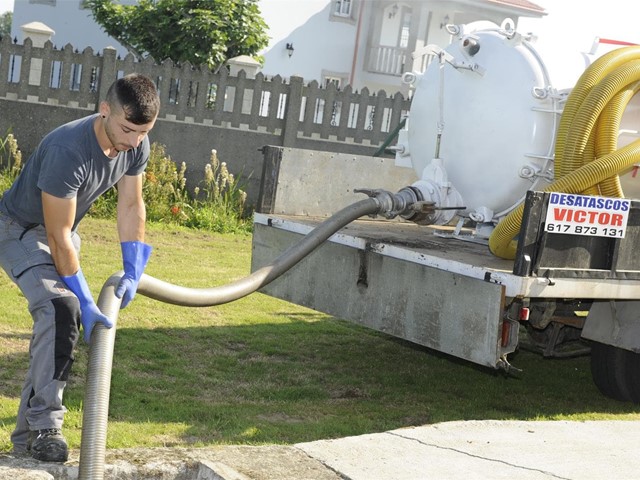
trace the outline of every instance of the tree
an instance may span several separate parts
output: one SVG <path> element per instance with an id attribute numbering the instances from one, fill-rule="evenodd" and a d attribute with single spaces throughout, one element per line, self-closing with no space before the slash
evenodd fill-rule
<path id="1" fill-rule="evenodd" d="M 0 39 L 6 35 L 11 35 L 12 19 L 13 12 L 9 11 L 0 15 Z"/>
<path id="2" fill-rule="evenodd" d="M 106 33 L 117 40 L 139 59 L 150 56 L 159 62 L 169 58 L 177 63 L 189 62 L 193 65 L 205 65 L 216 71 L 227 59 L 242 55 L 254 56 L 268 44 L 267 27 L 261 16 L 256 0 L 140 0 L 136 5 L 125 5 L 108 0 L 87 0 L 86 4 L 90 7 L 94 18 Z"/>

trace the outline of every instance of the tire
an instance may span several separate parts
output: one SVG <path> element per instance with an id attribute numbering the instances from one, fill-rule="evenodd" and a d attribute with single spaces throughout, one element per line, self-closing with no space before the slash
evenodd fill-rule
<path id="1" fill-rule="evenodd" d="M 636 404 L 640 404 L 640 354 L 628 351 L 627 352 L 627 384 L 632 402 Z"/>
<path id="2" fill-rule="evenodd" d="M 591 370 L 593 381 L 602 394 L 613 399 L 626 402 L 640 403 L 640 354 L 609 345 L 593 341 L 591 349 Z"/>

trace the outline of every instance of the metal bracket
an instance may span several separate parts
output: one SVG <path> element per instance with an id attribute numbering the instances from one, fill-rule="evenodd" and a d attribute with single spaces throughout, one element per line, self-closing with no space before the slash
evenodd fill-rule
<path id="1" fill-rule="evenodd" d="M 487 70 L 477 63 L 467 62 L 463 60 L 459 61 L 452 55 L 437 45 L 427 45 L 424 50 L 425 53 L 436 56 L 439 60 L 441 64 L 445 62 L 449 64 L 457 70 L 469 70 L 483 76 Z"/>

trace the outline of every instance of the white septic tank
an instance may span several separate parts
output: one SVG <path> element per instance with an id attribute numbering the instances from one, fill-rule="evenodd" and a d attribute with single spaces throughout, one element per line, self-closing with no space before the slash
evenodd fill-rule
<path id="1" fill-rule="evenodd" d="M 553 180 L 553 158 L 556 132 L 566 96 L 592 60 L 588 54 L 557 54 L 545 59 L 536 49 L 530 39 L 514 31 L 509 21 L 500 26 L 487 22 L 447 27 L 454 37 L 452 43 L 444 49 L 434 46 L 427 47 L 432 55 L 432 60 L 423 74 L 405 74 L 405 80 L 414 83 L 414 91 L 407 129 L 399 140 L 398 164 L 406 163 L 408 156 L 421 181 L 416 184 L 427 200 L 446 207 L 464 207 L 456 213 L 478 222 L 495 223 L 520 203 L 529 189 L 542 189 Z M 456 212 L 452 210 L 439 216 L 435 223 L 448 223 Z"/>

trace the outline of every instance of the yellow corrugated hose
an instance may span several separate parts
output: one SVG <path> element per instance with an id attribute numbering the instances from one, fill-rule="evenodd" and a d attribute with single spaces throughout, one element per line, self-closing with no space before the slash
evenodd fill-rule
<path id="1" fill-rule="evenodd" d="M 598 142 L 595 146 L 594 158 L 598 158 L 617 150 L 618 136 L 622 116 L 627 105 L 640 88 L 640 83 L 636 83 L 633 87 L 620 92 L 611 101 L 600 116 L 596 127 L 597 131 Z M 624 197 L 618 174 L 599 182 L 599 190 L 596 194 L 608 197 Z"/>
<path id="2" fill-rule="evenodd" d="M 617 197 L 622 196 L 618 175 L 622 171 L 640 161 L 640 139 L 616 151 L 618 132 L 621 118 L 626 106 L 639 87 L 640 75 L 640 47 L 632 46 L 612 51 L 596 60 L 582 75 L 568 97 L 558 128 L 555 147 L 554 181 L 543 190 L 549 192 L 579 193 Z M 489 238 L 489 250 L 498 257 L 509 259 L 515 258 L 517 243 L 516 238 L 520 229 L 524 205 L 520 205 L 499 222 Z"/>

